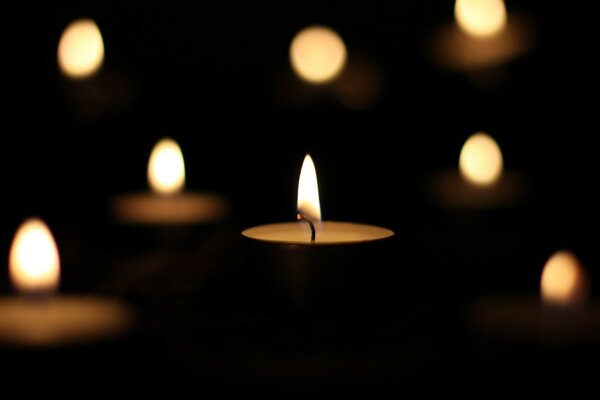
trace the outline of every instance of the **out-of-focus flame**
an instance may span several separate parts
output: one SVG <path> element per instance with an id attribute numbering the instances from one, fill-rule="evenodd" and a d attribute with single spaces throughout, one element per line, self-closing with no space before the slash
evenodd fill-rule
<path id="1" fill-rule="evenodd" d="M 98 27 L 94 21 L 90 19 L 79 19 L 69 24 L 65 29 L 60 39 L 57 53 L 58 63 L 61 70 L 66 76 L 77 79 L 89 77 L 98 71 L 102 64 L 104 57 L 104 45 L 102 36 Z"/>
<path id="2" fill-rule="evenodd" d="M 183 157 L 180 147 L 175 141 L 169 138 L 164 138 L 155 145 L 150 156 L 148 166 L 148 182 L 153 191 L 158 193 L 167 195 L 176 193 L 181 191 L 185 184 L 185 169 Z"/>
<path id="3" fill-rule="evenodd" d="M 500 32 L 505 28 L 507 21 L 507 14 L 505 5 L 503 0 L 456 0 L 455 5 L 455 18 L 460 28 L 468 34 L 473 36 L 482 38 L 492 36 Z"/>
<path id="4" fill-rule="evenodd" d="M 572 252 L 563 250 L 557 252 L 549 258 L 544 267 L 541 278 L 541 294 L 542 300 L 545 304 L 554 306 L 565 307 L 580 305 L 586 300 L 588 292 L 588 280 L 578 259 Z"/>
<path id="5" fill-rule="evenodd" d="M 298 212 L 302 214 L 311 221 L 321 221 L 321 215 L 319 195 L 317 178 L 315 166 L 311 157 L 307 154 L 303 162 L 299 179 L 298 189 L 297 206 Z"/>
<path id="6" fill-rule="evenodd" d="M 9 257 L 9 264 L 10 276 L 13 287 L 23 292 L 33 293 L 53 291 L 58 287 L 60 276 L 60 264 L 58 250 L 52 234 L 47 226 L 41 219 L 31 218 L 21 224 L 16 233 L 11 246 Z"/>
<path id="7" fill-rule="evenodd" d="M 468 181 L 481 186 L 489 185 L 495 182 L 501 175 L 503 167 L 503 158 L 499 147 L 495 140 L 487 134 L 482 132 L 479 132 L 469 137 L 462 148 L 459 159 L 459 168 L 460 172 Z"/>
<path id="8" fill-rule="evenodd" d="M 292 41 L 289 53 L 291 63 L 294 70 L 303 80 L 313 84 L 319 84 L 328 82 L 337 77 L 346 64 L 347 52 L 344 42 L 338 34 L 330 28 L 322 26 L 312 26 L 304 29 L 297 34 Z"/>

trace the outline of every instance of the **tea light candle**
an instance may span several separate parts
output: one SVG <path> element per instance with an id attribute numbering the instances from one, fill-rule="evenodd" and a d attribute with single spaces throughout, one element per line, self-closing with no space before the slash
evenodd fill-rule
<path id="1" fill-rule="evenodd" d="M 297 305 L 305 305 L 309 303 L 318 303 L 339 289 L 342 293 L 346 288 L 339 287 L 342 280 L 349 282 L 355 280 L 350 286 L 358 283 L 362 278 L 366 286 L 370 275 L 380 270 L 376 264 L 383 261 L 380 256 L 387 239 L 394 237 L 394 232 L 382 227 L 349 222 L 339 222 L 321 221 L 321 214 L 317 178 L 314 164 L 310 155 L 306 155 L 301 170 L 298 188 L 297 214 L 298 222 L 288 222 L 264 225 L 248 228 L 241 233 L 249 242 L 251 262 L 273 280 L 272 284 L 277 287 L 287 302 Z M 370 267 L 368 272 L 364 269 Z"/>
<path id="2" fill-rule="evenodd" d="M 504 165 L 502 153 L 496 141 L 489 134 L 482 132 L 477 132 L 467 139 L 461 151 L 459 158 L 459 171 L 453 170 L 442 170 L 432 175 L 427 183 L 427 187 L 431 199 L 436 203 L 442 206 L 452 208 L 486 208 L 511 206 L 519 202 L 523 197 L 525 190 L 522 176 L 514 171 L 504 171 Z"/>
<path id="3" fill-rule="evenodd" d="M 454 9 L 455 23 L 443 27 L 435 34 L 433 44 L 434 55 L 438 63 L 447 68 L 469 72 L 500 65 L 527 52 L 532 46 L 532 34 L 529 22 L 522 16 L 508 13 L 503 0 L 456 0 Z"/>
<path id="4" fill-rule="evenodd" d="M 155 225 L 160 226 L 187 225 L 216 222 L 222 220 L 228 216 L 230 208 L 229 203 L 223 196 L 215 194 L 183 191 L 185 184 L 185 169 L 183 157 L 180 147 L 175 141 L 168 137 L 159 141 L 155 146 L 151 154 L 148 165 L 148 181 L 153 193 L 137 193 L 115 197 L 112 202 L 112 212 L 116 221 L 127 224 Z"/>
<path id="5" fill-rule="evenodd" d="M 36 218 L 31 218 L 24 222 L 17 231 L 10 251 L 9 264 L 10 276 L 13 286 L 22 293 L 21 297 L 0 298 L 0 343 L 15 345 L 37 347 L 48 347 L 95 341 L 110 338 L 123 333 L 131 327 L 133 320 L 131 311 L 118 301 L 104 298 L 75 295 L 67 296 L 54 295 L 59 283 L 60 275 L 59 255 L 53 236 L 44 222 Z"/>
<path id="6" fill-rule="evenodd" d="M 499 297 L 482 299 L 471 310 L 472 321 L 477 329 L 492 337 L 506 338 L 552 345 L 559 344 L 567 344 L 600 338 L 600 306 L 587 303 L 589 295 L 589 280 L 576 256 L 571 251 L 561 250 L 552 255 L 546 263 L 541 276 L 540 289 L 541 305 L 540 298 L 528 297 Z"/>

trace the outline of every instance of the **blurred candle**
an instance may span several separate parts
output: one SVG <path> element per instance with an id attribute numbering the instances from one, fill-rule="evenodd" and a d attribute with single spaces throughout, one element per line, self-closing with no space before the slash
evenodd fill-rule
<path id="1" fill-rule="evenodd" d="M 508 13 L 503 0 L 456 0 L 454 10 L 454 23 L 445 25 L 435 32 L 432 43 L 433 55 L 438 64 L 446 68 L 469 72 L 474 72 L 499 66 L 525 53 L 532 47 L 533 39 L 533 33 L 529 21 L 521 15 L 514 13 Z"/>
<path id="2" fill-rule="evenodd" d="M 354 111 L 363 111 L 373 108 L 377 103 L 381 97 L 385 87 L 384 71 L 381 65 L 376 61 L 374 57 L 354 52 L 349 55 L 347 64 L 339 76 L 335 81 L 333 89 L 335 96 L 340 103 L 347 108 Z"/>
<path id="3" fill-rule="evenodd" d="M 148 183 L 152 192 L 128 194 L 115 197 L 112 202 L 112 211 L 116 221 L 128 224 L 159 225 L 185 225 L 216 222 L 225 218 L 229 212 L 229 202 L 223 197 L 216 194 L 184 191 L 185 183 L 185 168 L 183 156 L 180 147 L 173 139 L 165 138 L 156 143 L 149 159 L 147 173 Z"/>
<path id="4" fill-rule="evenodd" d="M 94 341 L 113 337 L 126 331 L 132 325 L 132 316 L 130 310 L 116 300 L 85 296 L 60 296 L 54 294 L 58 287 L 60 276 L 60 264 L 57 246 L 50 231 L 44 222 L 36 218 L 27 219 L 19 228 L 12 243 L 9 259 L 9 271 L 12 284 L 22 295 L 22 297 L 0 298 L 0 343 L 25 346 L 44 347 Z"/>
<path id="5" fill-rule="evenodd" d="M 102 36 L 98 27 L 93 20 L 85 18 L 76 20 L 70 23 L 65 29 L 59 41 L 57 56 L 59 66 L 64 75 L 73 79 L 79 79 L 86 78 L 96 73 L 100 68 L 104 59 L 104 45 Z"/>
<path id="6" fill-rule="evenodd" d="M 589 279 L 576 255 L 569 250 L 559 250 L 548 259 L 541 274 L 540 285 L 540 293 L 537 298 L 530 296 L 498 296 L 481 299 L 472 310 L 473 321 L 478 329 L 491 336 L 538 342 L 542 344 L 567 344 L 594 339 L 600 341 L 600 307 L 596 304 L 589 304 Z"/>
<path id="7" fill-rule="evenodd" d="M 57 57 L 58 72 L 66 78 L 60 82 L 63 86 L 67 106 L 72 118 L 78 122 L 89 124 L 108 117 L 115 113 L 126 111 L 131 104 L 135 97 L 135 84 L 126 71 L 116 67 L 115 63 L 105 63 L 106 48 L 101 31 L 95 21 L 89 18 L 80 18 L 69 23 L 58 39 L 58 44 L 56 53 Z"/>
<path id="8" fill-rule="evenodd" d="M 513 171 L 504 171 L 504 163 L 502 153 L 497 143 L 488 133 L 478 132 L 469 137 L 465 142 L 460 153 L 458 173 L 454 170 L 441 170 L 431 176 L 428 185 L 429 194 L 433 201 L 445 207 L 474 208 L 487 208 L 514 205 L 520 200 L 524 192 L 524 187 L 521 176 Z"/>

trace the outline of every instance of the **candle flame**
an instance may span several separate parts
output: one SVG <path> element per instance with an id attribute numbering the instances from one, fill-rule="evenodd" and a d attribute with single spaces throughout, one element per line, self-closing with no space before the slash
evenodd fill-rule
<path id="1" fill-rule="evenodd" d="M 572 252 L 563 250 L 557 252 L 549 258 L 544 267 L 541 278 L 541 296 L 544 303 L 548 305 L 567 307 L 570 306 L 580 305 L 586 300 L 588 280 L 578 259 Z"/>
<path id="2" fill-rule="evenodd" d="M 297 206 L 298 212 L 311 221 L 321 221 L 321 213 L 317 178 L 315 166 L 311 157 L 308 153 L 304 159 L 301 170 L 298 187 Z"/>
<path id="3" fill-rule="evenodd" d="M 185 169 L 183 157 L 180 147 L 175 141 L 169 138 L 164 138 L 155 145 L 150 156 L 148 166 L 148 181 L 152 190 L 158 193 L 166 195 L 173 194 L 181 191 L 185 184 Z"/>
<path id="4" fill-rule="evenodd" d="M 505 5 L 503 0 L 456 0 L 455 5 L 455 17 L 459 27 L 469 35 L 481 38 L 493 36 L 503 30 L 507 22 L 507 14 Z"/>
<path id="5" fill-rule="evenodd" d="M 289 54 L 291 63 L 294 70 L 299 77 L 308 82 L 314 84 L 319 84 L 329 82 L 338 76 L 345 66 L 347 57 L 347 51 L 344 43 L 340 36 L 330 28 L 322 26 L 312 26 L 304 29 L 295 36 L 291 44 Z"/>
<path id="6" fill-rule="evenodd" d="M 57 55 L 59 67 L 66 76 L 77 79 L 86 78 L 96 73 L 102 64 L 104 57 L 104 45 L 101 33 L 98 27 L 94 21 L 90 19 L 79 19 L 69 24 L 65 29 L 61 37 L 59 42 Z"/>
<path id="7" fill-rule="evenodd" d="M 58 250 L 52 234 L 46 224 L 38 218 L 30 218 L 21 224 L 13 240 L 9 257 L 9 271 L 13 287 L 24 292 L 43 292 L 55 290 L 59 285 L 60 265 Z"/>
<path id="8" fill-rule="evenodd" d="M 498 180 L 501 175 L 503 167 L 503 159 L 501 151 L 495 140 L 487 134 L 482 132 L 478 132 L 467 139 L 461 151 L 459 159 L 459 169 L 462 175 L 469 181 L 477 185 L 485 186 L 493 183 Z"/>

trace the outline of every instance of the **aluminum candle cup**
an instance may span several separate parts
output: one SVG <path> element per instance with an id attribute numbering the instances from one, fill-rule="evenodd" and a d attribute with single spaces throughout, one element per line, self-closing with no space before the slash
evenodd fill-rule
<path id="1" fill-rule="evenodd" d="M 311 233 L 303 222 L 281 223 L 257 226 L 245 230 L 241 233 L 246 239 L 246 246 L 251 276 L 250 281 L 254 281 L 269 301 L 273 301 L 273 307 L 296 308 L 331 307 L 355 304 L 366 304 L 380 295 L 379 288 L 387 283 L 386 276 L 393 267 L 389 261 L 391 239 L 394 235 L 393 231 L 382 227 L 345 222 L 334 222 L 328 221 L 317 224 L 315 241 L 310 240 Z"/>
<path id="2" fill-rule="evenodd" d="M 347 310 L 355 310 L 383 292 L 379 286 L 391 281 L 387 279 L 384 272 L 392 270 L 386 252 L 394 233 L 388 229 L 376 226 L 345 222 L 321 221 L 321 214 L 316 171 L 311 155 L 306 155 L 300 173 L 298 189 L 297 216 L 298 222 L 280 223 L 257 226 L 244 230 L 241 235 L 246 239 L 249 270 L 249 279 L 257 289 L 257 293 L 268 301 L 268 306 L 291 308 L 305 308 L 318 307 L 327 309 L 331 307 L 353 305 Z"/>

